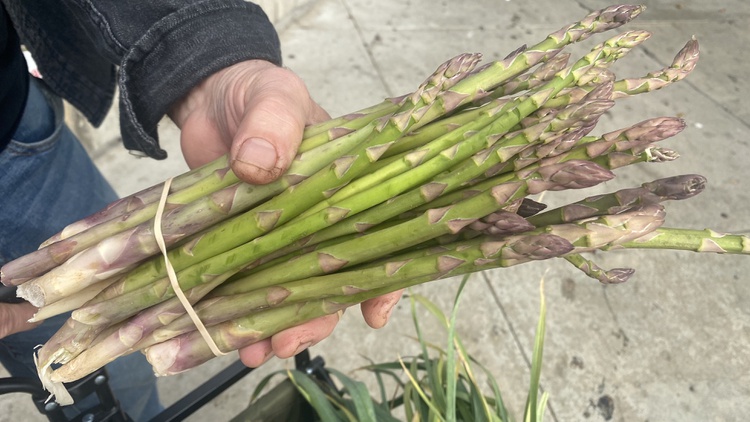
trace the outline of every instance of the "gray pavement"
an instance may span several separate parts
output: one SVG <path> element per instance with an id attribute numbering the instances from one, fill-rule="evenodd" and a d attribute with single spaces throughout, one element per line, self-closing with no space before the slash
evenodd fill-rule
<path id="1" fill-rule="evenodd" d="M 601 286 L 562 261 L 541 262 L 473 275 L 462 299 L 457 329 L 470 353 L 492 370 L 512 411 L 520 419 L 527 389 L 530 358 L 538 312 L 540 279 L 544 278 L 547 303 L 547 337 L 542 375 L 543 389 L 550 394 L 547 421 L 740 421 L 750 416 L 750 265 L 749 258 L 668 251 L 612 251 L 595 257 L 605 267 L 633 266 L 638 272 L 628 284 Z M 744 46 L 749 43 L 750 4 L 742 0 L 708 1 L 646 1 L 647 11 L 628 27 L 653 31 L 652 39 L 613 68 L 619 76 L 633 76 L 665 66 L 693 34 L 701 44 L 702 60 L 690 78 L 664 91 L 622 101 L 600 122 L 597 133 L 621 127 L 658 115 L 684 116 L 689 128 L 665 144 L 683 155 L 674 163 L 641 165 L 619 171 L 616 179 L 597 189 L 544 196 L 547 202 L 558 205 L 596 193 L 632 186 L 661 177 L 685 173 L 701 173 L 710 180 L 706 192 L 691 200 L 667 205 L 667 226 L 750 233 L 750 182 L 746 170 L 750 151 L 750 97 Z M 333 115 L 347 113 L 412 90 L 443 61 L 461 52 L 482 52 L 487 60 L 501 58 L 524 43 L 531 43 L 609 2 L 581 0 L 575 2 L 499 0 L 455 1 L 315 0 L 279 17 L 285 64 L 303 77 L 314 97 Z M 416 352 L 408 301 L 400 302 L 388 326 L 376 332 L 366 327 L 357 311 L 349 310 L 330 338 L 312 348 L 312 354 L 322 355 L 329 366 L 348 372 L 372 360 L 390 360 Z M 103 129 L 88 132 L 92 154 L 119 193 L 125 195 L 185 171 L 178 148 L 178 131 L 165 120 L 161 139 L 171 158 L 163 162 L 134 158 L 119 146 L 116 123 L 108 122 Z M 262 374 L 289 366 L 290 362 L 272 361 L 195 415 L 191 420 L 227 420 L 245 406 L 249 395 Z M 166 404 L 171 403 L 233 359 L 231 355 L 181 375 L 158 380 Z M 31 406 L 19 397 L 0 397 L 0 421 L 39 419 Z M 445 280 L 414 288 L 448 310 L 458 287 L 456 280 Z M 570 50 L 581 53 L 602 37 Z M 433 329 L 434 341 L 445 342 L 438 329 Z M 358 378 L 371 382 L 366 373 L 352 372 Z"/>

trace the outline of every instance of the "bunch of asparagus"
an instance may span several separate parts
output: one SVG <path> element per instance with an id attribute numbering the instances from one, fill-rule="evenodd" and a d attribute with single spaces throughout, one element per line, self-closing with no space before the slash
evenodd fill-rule
<path id="1" fill-rule="evenodd" d="M 504 59 L 480 66 L 479 54 L 461 54 L 442 65 L 414 93 L 308 128 L 297 158 L 285 176 L 268 185 L 254 186 L 240 182 L 223 158 L 173 179 L 160 226 L 181 289 L 221 352 L 232 351 L 299 324 L 392 291 L 445 277 L 561 256 L 602 283 L 621 283 L 633 274 L 631 269 L 604 270 L 580 253 L 615 248 L 660 248 L 729 253 L 750 253 L 749 238 L 704 231 L 662 228 L 665 215 L 662 201 L 686 199 L 704 190 L 706 180 L 698 175 L 677 176 L 594 197 L 548 211 L 530 196 L 549 191 L 590 187 L 615 177 L 612 170 L 635 163 L 674 161 L 678 153 L 654 144 L 679 133 L 685 125 L 681 118 L 653 118 L 613 132 L 591 136 L 599 118 L 621 98 L 657 90 L 685 78 L 699 59 L 697 41 L 689 40 L 670 66 L 639 78 L 617 79 L 608 67 L 650 36 L 646 31 L 629 31 L 611 37 L 574 62 L 563 50 L 568 45 L 621 26 L 643 12 L 641 6 L 619 5 L 600 10 L 550 35 L 536 45 L 519 48 Z M 155 215 L 164 185 L 158 185 L 117 201 L 98 213 L 72 224 L 43 244 L 40 249 L 2 267 L 2 283 L 19 286 L 19 295 L 40 308 L 34 321 L 73 311 L 70 320 L 37 353 L 40 375 L 60 401 L 59 383 L 77 380 L 122 355 L 143 350 L 158 375 L 178 374 L 215 356 L 174 292 L 154 234 Z"/>

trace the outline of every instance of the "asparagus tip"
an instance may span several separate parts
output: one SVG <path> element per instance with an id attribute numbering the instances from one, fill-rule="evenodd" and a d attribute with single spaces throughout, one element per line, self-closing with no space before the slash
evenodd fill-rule
<path id="1" fill-rule="evenodd" d="M 518 210 L 517 213 L 523 217 L 527 218 L 537 214 L 547 208 L 547 205 L 540 202 L 535 201 L 529 198 L 523 198 Z"/>
<path id="2" fill-rule="evenodd" d="M 513 251 L 523 256 L 533 260 L 543 260 L 563 255 L 573 250 L 574 246 L 566 239 L 556 235 L 545 233 L 541 234 L 521 237 L 518 241 L 514 242 L 510 245 Z"/>
<path id="3" fill-rule="evenodd" d="M 694 196 L 702 192 L 706 188 L 707 180 L 704 176 L 693 174 L 688 174 L 659 179 L 651 182 L 645 183 L 642 186 L 654 194 L 665 199 L 676 200 L 686 199 Z"/>
<path id="4" fill-rule="evenodd" d="M 626 282 L 635 272 L 635 270 L 631 268 L 616 268 L 604 271 L 597 279 L 603 284 L 620 284 Z"/>

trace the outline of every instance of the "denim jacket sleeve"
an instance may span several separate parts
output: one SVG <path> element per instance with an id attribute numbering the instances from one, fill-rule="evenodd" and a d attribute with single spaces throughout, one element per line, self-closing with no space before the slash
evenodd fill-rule
<path id="1" fill-rule="evenodd" d="M 159 147 L 156 125 L 173 103 L 185 95 L 191 88 L 216 71 L 243 60 L 262 59 L 277 64 L 281 63 L 279 40 L 275 30 L 265 14 L 256 4 L 240 0 L 3 0 L 25 45 L 31 50 L 48 85 L 80 110 L 95 125 L 100 124 L 109 109 L 117 85 L 120 91 L 120 123 L 124 146 L 157 159 L 166 158 L 166 152 Z"/>

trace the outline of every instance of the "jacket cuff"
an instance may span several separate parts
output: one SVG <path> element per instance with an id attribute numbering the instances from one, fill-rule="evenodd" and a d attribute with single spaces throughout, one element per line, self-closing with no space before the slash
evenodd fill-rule
<path id="1" fill-rule="evenodd" d="M 202 2 L 182 9 L 160 20 L 139 40 L 132 46 L 122 60 L 118 84 L 120 91 L 120 120 L 124 146 L 130 150 L 139 151 L 155 159 L 167 158 L 166 152 L 159 147 L 157 125 L 173 104 L 184 96 L 195 86 L 215 72 L 244 60 L 260 59 L 281 65 L 280 45 L 277 33 L 260 6 L 240 0 L 228 1 L 224 0 Z"/>

